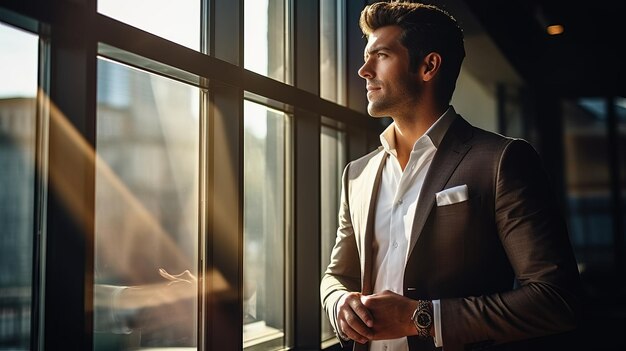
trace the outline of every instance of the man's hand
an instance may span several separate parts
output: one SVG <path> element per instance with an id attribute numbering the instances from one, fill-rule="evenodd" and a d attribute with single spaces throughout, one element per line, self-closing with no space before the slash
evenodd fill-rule
<path id="1" fill-rule="evenodd" d="M 359 293 L 354 292 L 343 295 L 337 303 L 337 322 L 339 330 L 346 337 L 360 343 L 364 344 L 373 337 L 372 327 L 373 325 L 373 319 L 369 310 L 362 304 L 361 299 L 364 297 Z"/>
<path id="2" fill-rule="evenodd" d="M 393 339 L 418 334 L 411 317 L 419 302 L 387 290 L 380 293 L 360 297 L 360 301 L 365 308 L 370 312 L 373 317 L 373 334 L 370 340 Z"/>

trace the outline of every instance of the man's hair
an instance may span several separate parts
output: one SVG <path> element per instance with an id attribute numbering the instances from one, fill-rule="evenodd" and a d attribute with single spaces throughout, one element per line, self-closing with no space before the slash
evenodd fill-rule
<path id="1" fill-rule="evenodd" d="M 368 37 L 374 31 L 379 28 L 391 25 L 396 25 L 402 28 L 400 43 L 408 49 L 411 72 L 416 72 L 418 65 L 426 55 L 432 52 L 437 52 L 443 57 L 436 89 L 437 100 L 441 103 L 449 103 L 455 88 L 456 82 L 465 53 L 462 30 L 454 18 L 444 10 L 432 5 L 395 1 L 397 2 L 379 2 L 365 7 L 361 13 L 359 25 L 364 35 Z"/>

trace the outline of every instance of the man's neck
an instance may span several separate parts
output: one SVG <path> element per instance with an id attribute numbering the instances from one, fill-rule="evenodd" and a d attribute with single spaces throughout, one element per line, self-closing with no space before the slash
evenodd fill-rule
<path id="1" fill-rule="evenodd" d="M 417 140 L 426 133 L 426 132 L 437 120 L 445 111 L 445 110 L 436 109 L 431 111 L 416 111 L 415 115 L 397 118 L 393 118 L 395 127 L 395 141 L 397 156 L 403 171 L 408 161 L 412 150 Z"/>

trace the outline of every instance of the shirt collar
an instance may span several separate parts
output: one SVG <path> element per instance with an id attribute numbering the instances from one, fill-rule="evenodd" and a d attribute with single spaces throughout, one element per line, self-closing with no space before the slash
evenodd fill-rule
<path id="1" fill-rule="evenodd" d="M 425 142 L 424 138 L 428 138 L 436 148 L 438 148 L 445 135 L 456 116 L 456 113 L 453 106 L 449 106 L 442 116 L 440 116 L 416 142 L 413 148 L 414 151 L 418 144 Z M 381 144 L 385 151 L 394 155 L 396 154 L 395 137 L 395 124 L 391 123 L 380 135 Z"/>
<path id="2" fill-rule="evenodd" d="M 453 121 L 454 121 L 457 114 L 453 106 L 450 105 L 444 114 L 440 116 L 438 120 L 427 130 L 425 134 L 429 136 L 436 148 L 438 148 Z"/>

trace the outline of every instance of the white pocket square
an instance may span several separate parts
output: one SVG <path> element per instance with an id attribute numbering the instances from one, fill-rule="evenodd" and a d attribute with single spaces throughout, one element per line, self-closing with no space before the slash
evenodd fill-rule
<path id="1" fill-rule="evenodd" d="M 465 201 L 468 199 L 468 188 L 466 184 L 457 186 L 440 191 L 436 195 L 437 206 L 442 206 L 449 205 Z"/>

